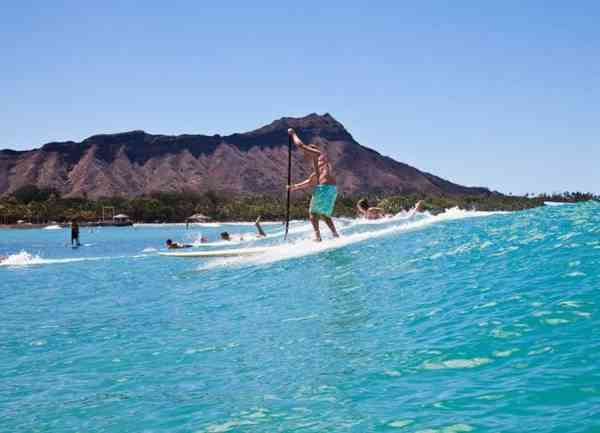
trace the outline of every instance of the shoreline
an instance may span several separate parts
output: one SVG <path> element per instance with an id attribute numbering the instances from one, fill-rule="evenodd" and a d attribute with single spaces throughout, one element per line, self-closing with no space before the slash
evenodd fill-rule
<path id="1" fill-rule="evenodd" d="M 141 224 L 157 225 L 172 224 L 207 226 L 221 224 L 251 224 L 260 215 L 265 224 L 282 222 L 285 217 L 285 204 L 277 197 L 261 196 L 222 196 L 208 194 L 191 197 L 183 194 L 163 194 L 157 198 L 147 197 L 132 199 L 108 199 L 100 201 L 81 199 L 55 199 L 51 201 L 36 201 L 21 203 L 12 199 L 0 199 L 0 229 L 42 229 L 52 225 L 64 228 L 69 226 L 71 220 L 76 219 L 81 227 L 128 227 Z M 488 211 L 517 211 L 539 207 L 586 201 L 600 201 L 600 197 L 591 194 L 575 193 L 566 193 L 562 195 L 546 195 L 533 198 L 495 194 L 487 196 L 425 196 L 417 195 L 366 197 L 371 205 L 382 208 L 385 214 L 394 214 L 411 209 L 419 199 L 424 201 L 424 209 L 434 215 L 454 207 L 465 210 Z M 341 196 L 337 199 L 334 213 L 336 217 L 355 217 L 358 197 Z M 289 212 L 291 220 L 303 220 L 307 218 L 310 196 L 306 195 L 292 200 Z M 129 219 L 116 220 L 108 219 L 103 221 L 104 211 L 107 207 L 112 209 L 111 213 L 129 215 Z M 204 219 L 195 221 L 191 218 L 199 215 Z"/>
<path id="2" fill-rule="evenodd" d="M 32 229 L 44 229 L 48 227 L 54 227 L 58 226 L 57 230 L 58 229 L 70 229 L 70 223 L 62 223 L 50 222 L 48 223 L 32 223 L 10 224 L 0 224 L 0 229 L 25 229 L 23 230 Z M 132 226 L 135 224 L 132 222 L 123 223 L 101 222 L 78 222 L 79 227 L 125 227 Z"/>

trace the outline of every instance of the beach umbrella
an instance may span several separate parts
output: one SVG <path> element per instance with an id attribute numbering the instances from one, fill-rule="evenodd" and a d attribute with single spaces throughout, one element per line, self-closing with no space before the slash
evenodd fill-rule
<path id="1" fill-rule="evenodd" d="M 187 218 L 187 220 L 192 221 L 199 221 L 201 222 L 210 220 L 210 217 L 207 216 L 199 213 L 192 215 L 191 216 Z"/>

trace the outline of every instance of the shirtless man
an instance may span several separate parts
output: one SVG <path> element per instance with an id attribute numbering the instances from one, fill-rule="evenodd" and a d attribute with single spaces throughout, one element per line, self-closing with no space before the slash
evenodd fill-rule
<path id="1" fill-rule="evenodd" d="M 296 191 L 313 186 L 314 187 L 310 204 L 309 213 L 309 217 L 315 233 L 315 240 L 321 242 L 321 237 L 319 223 L 319 219 L 323 219 L 331 231 L 334 237 L 340 237 L 331 218 L 333 211 L 337 195 L 336 179 L 333 173 L 332 166 L 326 154 L 320 148 L 318 144 L 305 145 L 292 128 L 287 131 L 293 141 L 313 163 L 314 172 L 304 181 L 294 185 L 288 185 L 289 191 Z"/>

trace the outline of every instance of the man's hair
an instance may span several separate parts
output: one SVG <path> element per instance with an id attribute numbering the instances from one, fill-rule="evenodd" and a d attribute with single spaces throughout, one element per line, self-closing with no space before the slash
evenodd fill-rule
<path id="1" fill-rule="evenodd" d="M 227 238 L 229 237 L 229 233 L 227 232 L 223 232 L 220 234 L 221 238 Z"/>
<path id="2" fill-rule="evenodd" d="M 166 242 L 168 244 L 172 243 L 172 240 L 171 239 L 167 239 Z"/>

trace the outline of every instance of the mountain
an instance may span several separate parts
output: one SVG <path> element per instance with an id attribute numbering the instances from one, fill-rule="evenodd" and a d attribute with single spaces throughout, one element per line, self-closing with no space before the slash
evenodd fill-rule
<path id="1" fill-rule="evenodd" d="M 370 193 L 393 194 L 422 193 L 440 195 L 482 195 L 491 193 L 487 188 L 475 188 L 458 185 L 394 160 L 356 142 L 344 126 L 329 114 L 321 115 L 311 114 L 301 118 L 286 117 L 251 132 L 234 134 L 226 136 L 186 135 L 171 136 L 149 134 L 143 131 L 135 131 L 113 134 L 94 135 L 80 142 L 51 142 L 33 151 L 0 150 L 0 195 L 10 193 L 25 185 L 56 189 L 64 196 L 87 196 L 91 198 L 115 196 L 136 196 L 159 191 L 223 191 L 237 193 L 256 193 L 281 194 L 287 178 L 287 128 L 293 127 L 305 142 L 317 141 L 326 149 L 334 166 L 339 188 L 343 194 L 354 195 Z M 309 176 L 311 166 L 296 148 L 293 153 L 293 178 L 296 182 Z"/>

